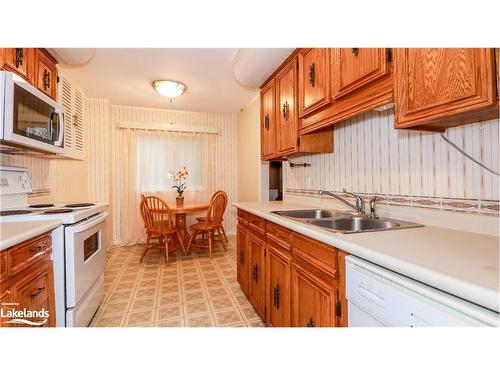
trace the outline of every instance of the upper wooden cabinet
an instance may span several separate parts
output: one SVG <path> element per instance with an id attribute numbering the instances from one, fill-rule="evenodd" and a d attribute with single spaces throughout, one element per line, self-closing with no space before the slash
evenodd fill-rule
<path id="1" fill-rule="evenodd" d="M 261 158 L 265 160 L 270 160 L 275 156 L 276 152 L 276 146 L 275 148 L 276 140 L 275 113 L 275 83 L 272 79 L 261 91 Z"/>
<path id="2" fill-rule="evenodd" d="M 359 114 L 368 110 L 393 102 L 392 50 L 387 48 L 338 48 L 330 50 L 331 60 L 331 103 L 319 110 L 302 117 L 300 127 L 300 134 L 307 134 L 319 131 L 329 127 L 333 124 Z"/>
<path id="3" fill-rule="evenodd" d="M 281 155 L 295 151 L 297 146 L 298 134 L 298 121 L 296 107 L 297 88 L 296 67 L 297 60 L 295 58 L 286 65 L 276 76 L 276 98 L 278 110 L 277 111 L 277 124 L 276 131 L 277 153 Z"/>
<path id="4" fill-rule="evenodd" d="M 0 50 L 0 55 L 1 69 L 11 71 L 17 74 L 22 77 L 29 82 L 33 82 L 32 78 L 34 69 L 35 49 L 33 48 L 5 48 Z"/>
<path id="5" fill-rule="evenodd" d="M 38 89 L 46 94 L 50 97 L 54 99 L 56 98 L 57 86 L 57 75 L 56 62 L 45 50 L 41 49 L 36 49 L 35 54 L 35 75 L 34 77 L 35 81 L 35 85 Z"/>
<path id="6" fill-rule="evenodd" d="M 498 102 L 496 94 L 496 87 L 494 53 L 493 49 L 453 48 L 410 48 L 410 49 L 395 49 L 395 78 L 394 87 L 396 128 L 408 128 L 428 130 L 441 130 L 445 128 L 498 117 Z"/>
<path id="7" fill-rule="evenodd" d="M 337 100 L 364 87 L 369 84 L 385 76 L 390 74 L 391 50 L 384 48 L 340 48 L 332 50 L 332 99 Z"/>
<path id="8" fill-rule="evenodd" d="M 322 48 L 309 48 L 299 50 L 298 55 L 298 68 L 299 72 L 298 77 L 299 103 L 299 116 L 302 117 L 329 104 L 331 100 L 330 87 L 330 49 Z"/>

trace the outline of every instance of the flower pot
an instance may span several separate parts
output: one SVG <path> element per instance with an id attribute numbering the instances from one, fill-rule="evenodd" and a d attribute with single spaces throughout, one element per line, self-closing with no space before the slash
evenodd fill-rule
<path id="1" fill-rule="evenodd" d="M 179 207 L 183 207 L 184 199 L 184 197 L 183 196 L 180 196 L 176 197 L 176 206 Z"/>

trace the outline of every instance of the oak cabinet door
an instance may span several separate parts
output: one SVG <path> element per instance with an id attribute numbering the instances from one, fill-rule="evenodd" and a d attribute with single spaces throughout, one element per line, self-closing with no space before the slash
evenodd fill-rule
<path id="1" fill-rule="evenodd" d="M 51 98 L 56 99 L 57 72 L 55 62 L 44 50 L 38 49 L 35 52 L 35 85 L 39 90 L 43 92 Z"/>
<path id="2" fill-rule="evenodd" d="M 237 226 L 237 279 L 244 293 L 248 295 L 249 291 L 249 257 L 247 245 L 247 241 L 248 237 L 246 228 L 239 224 Z"/>
<path id="3" fill-rule="evenodd" d="M 298 133 L 298 128 L 296 108 L 297 80 L 297 60 L 294 59 L 278 73 L 276 77 L 277 105 L 276 133 L 277 153 L 281 155 L 295 151 L 297 147 Z"/>
<path id="4" fill-rule="evenodd" d="M 250 273 L 249 294 L 249 298 L 258 314 L 265 319 L 264 308 L 265 310 L 265 240 L 251 233 L 250 232 L 248 242 L 250 258 Z"/>
<path id="5" fill-rule="evenodd" d="M 332 66 L 333 70 L 332 75 L 332 96 L 334 100 L 342 97 L 368 85 L 389 74 L 390 74 L 390 61 L 388 49 L 384 48 L 339 48 L 332 50 Z"/>
<path id="6" fill-rule="evenodd" d="M 261 158 L 264 160 L 272 159 L 276 153 L 276 142 L 275 137 L 276 133 L 275 114 L 275 87 L 274 80 L 273 80 L 261 90 Z"/>
<path id="7" fill-rule="evenodd" d="M 337 291 L 316 275 L 308 271 L 297 264 L 293 262 L 292 267 L 292 325 L 296 327 L 333 327 L 337 326 L 335 318 L 334 308 L 338 297 Z"/>
<path id="8" fill-rule="evenodd" d="M 395 73 L 395 119 L 397 128 L 406 128 L 419 125 L 431 127 L 434 123 L 441 127 L 453 126 L 472 121 L 479 121 L 487 119 L 489 115 L 484 112 L 488 109 L 492 109 L 493 114 L 498 107 L 495 92 L 494 61 L 493 49 L 465 48 L 410 48 L 408 49 L 396 49 L 394 65 Z M 478 113 L 477 117 L 471 117 L 471 113 Z M 448 122 L 439 124 L 443 119 Z"/>
<path id="9" fill-rule="evenodd" d="M 4 51 L 4 67 L 13 72 L 24 78 L 28 81 L 32 83 L 32 77 L 34 58 L 34 48 L 5 48 Z"/>
<path id="10" fill-rule="evenodd" d="M 266 262 L 266 300 L 267 304 L 266 311 L 266 321 L 268 326 L 283 327 L 290 327 L 291 315 L 290 309 L 291 305 L 291 292 L 290 288 L 291 272 L 291 257 L 288 252 L 281 249 L 277 246 L 267 243 Z"/>
<path id="11" fill-rule="evenodd" d="M 331 102 L 330 88 L 331 84 L 330 79 L 330 50 L 325 48 L 314 48 L 310 49 L 303 49 L 298 52 L 299 72 L 298 82 L 299 100 L 299 116 L 301 117 L 327 105 Z"/>

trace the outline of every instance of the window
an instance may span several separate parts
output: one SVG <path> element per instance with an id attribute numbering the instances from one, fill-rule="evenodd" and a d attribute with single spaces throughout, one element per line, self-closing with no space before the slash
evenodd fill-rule
<path id="1" fill-rule="evenodd" d="M 174 173 L 184 167 L 188 169 L 189 175 L 186 181 L 188 186 L 187 191 L 201 191 L 206 189 L 206 173 L 208 173 L 205 166 L 204 159 L 207 154 L 207 136 L 200 134 L 171 133 L 163 132 L 147 132 L 137 136 L 137 188 L 139 192 L 152 192 L 171 191 L 173 183 L 168 176 L 170 171 Z"/>

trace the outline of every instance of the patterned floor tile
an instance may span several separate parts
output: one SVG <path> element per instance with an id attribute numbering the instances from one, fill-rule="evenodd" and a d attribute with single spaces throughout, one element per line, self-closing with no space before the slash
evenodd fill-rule
<path id="1" fill-rule="evenodd" d="M 239 323 L 244 323 L 244 321 L 241 315 L 237 309 L 229 309 L 231 310 L 226 310 L 214 313 L 215 322 L 217 326 L 226 326 Z"/>
<path id="2" fill-rule="evenodd" d="M 154 311 L 153 309 L 149 309 L 149 310 L 133 312 L 129 313 L 126 323 L 127 326 L 143 325 L 146 324 L 153 325 L 154 323 Z"/>
<path id="3" fill-rule="evenodd" d="M 213 327 L 214 323 L 210 314 L 206 314 L 204 315 L 188 317 L 186 319 L 186 326 L 189 327 Z"/>

